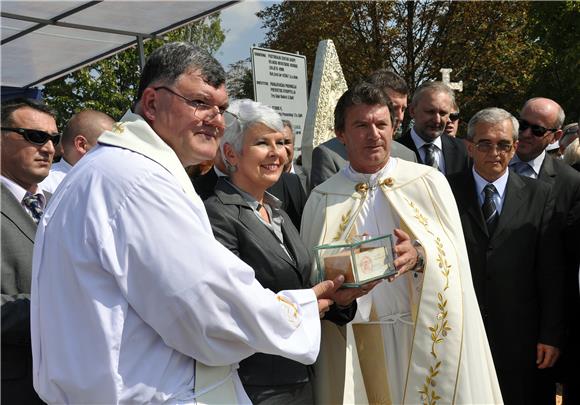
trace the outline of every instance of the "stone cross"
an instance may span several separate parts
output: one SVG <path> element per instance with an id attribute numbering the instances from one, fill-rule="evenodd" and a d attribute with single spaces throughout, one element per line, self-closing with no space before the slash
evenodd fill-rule
<path id="1" fill-rule="evenodd" d="M 450 74 L 453 70 L 449 68 L 441 68 L 440 71 L 442 75 L 442 82 L 449 86 L 452 90 L 456 90 L 457 91 L 462 92 L 463 88 L 463 81 L 455 82 L 451 82 L 450 79 Z"/>

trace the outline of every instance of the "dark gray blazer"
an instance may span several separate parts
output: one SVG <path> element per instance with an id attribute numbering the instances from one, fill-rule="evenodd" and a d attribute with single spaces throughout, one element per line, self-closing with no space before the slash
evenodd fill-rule
<path id="1" fill-rule="evenodd" d="M 277 239 L 257 217 L 252 209 L 234 187 L 223 177 L 217 181 L 214 195 L 205 200 L 205 205 L 215 238 L 226 247 L 254 269 L 256 278 L 264 287 L 276 292 L 289 289 L 310 288 L 311 257 L 298 232 L 285 212 L 280 210 L 283 220 L 282 231 L 286 248 L 292 256 L 292 259 L 284 252 Z M 303 383 L 309 380 L 308 366 L 282 357 L 258 353 L 240 362 L 239 374 L 243 384 L 275 387 L 282 385 Z M 336 323 L 343 324 L 351 320 L 357 310 L 355 305 L 351 311 L 329 311 L 327 317 L 331 316 Z"/>
<path id="2" fill-rule="evenodd" d="M 1 363 L 2 383 L 2 403 L 42 403 L 33 388 L 32 379 L 32 361 L 30 335 L 30 297 L 32 262 L 34 239 L 37 227 L 32 219 L 12 194 L 4 185 L 0 185 L 1 189 L 1 299 L 2 359 Z"/>
<path id="3" fill-rule="evenodd" d="M 340 170 L 347 164 L 347 152 L 344 144 L 339 139 L 335 137 L 319 145 L 313 150 L 312 157 L 312 164 L 310 178 L 310 186 L 311 190 L 331 177 Z M 414 162 L 418 162 L 412 150 L 394 140 L 391 144 L 391 156 Z"/>

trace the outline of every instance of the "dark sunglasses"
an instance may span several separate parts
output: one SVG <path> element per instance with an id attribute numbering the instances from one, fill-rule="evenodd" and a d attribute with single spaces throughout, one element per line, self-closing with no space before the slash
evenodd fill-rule
<path id="1" fill-rule="evenodd" d="M 449 120 L 453 122 L 457 121 L 460 117 L 459 112 L 454 112 L 456 113 L 450 113 L 449 116 Z"/>
<path id="2" fill-rule="evenodd" d="M 61 138 L 61 134 L 57 133 L 55 134 L 51 134 L 44 131 L 32 129 L 19 128 L 5 127 L 0 128 L 3 131 L 10 131 L 15 132 L 23 136 L 25 140 L 33 144 L 41 146 L 45 144 L 48 140 L 52 141 L 54 146 L 58 145 Z"/>
<path id="3" fill-rule="evenodd" d="M 529 128 L 534 136 L 538 137 L 542 137 L 549 131 L 554 132 L 558 130 L 557 128 L 546 128 L 539 125 L 529 123 L 529 122 L 523 119 L 518 119 L 519 125 L 519 132 L 522 132 Z"/>

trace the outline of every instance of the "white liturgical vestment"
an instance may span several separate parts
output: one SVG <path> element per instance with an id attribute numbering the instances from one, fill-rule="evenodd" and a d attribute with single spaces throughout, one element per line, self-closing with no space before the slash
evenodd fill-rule
<path id="1" fill-rule="evenodd" d="M 249 403 L 236 372 L 237 362 L 257 352 L 279 355 L 307 364 L 314 363 L 319 350 L 320 328 L 317 300 L 312 290 L 283 291 L 277 294 L 263 288 L 255 279 L 253 270 L 215 240 L 203 205 L 173 150 L 166 145 L 140 116 L 128 112 L 112 131 L 102 134 L 97 147 L 77 164 L 54 194 L 38 228 L 34 254 L 31 300 L 31 327 L 35 389 L 47 403 Z"/>
<path id="2" fill-rule="evenodd" d="M 302 236 L 307 246 L 344 242 L 354 235 L 368 234 L 373 237 L 391 233 L 394 228 L 400 228 L 422 244 L 425 252 L 425 269 L 423 274 L 406 273 L 392 282 L 383 281 L 368 294 L 358 299 L 358 309 L 354 320 L 344 328 L 324 322 L 320 356 L 316 364 L 315 399 L 318 404 L 360 404 L 371 403 L 390 404 L 449 403 L 464 404 L 501 404 L 502 399 L 492 358 L 472 283 L 467 252 L 455 200 L 445 177 L 433 168 L 391 157 L 381 170 L 373 174 L 356 173 L 349 165 L 313 190 L 304 210 L 301 229 Z"/>

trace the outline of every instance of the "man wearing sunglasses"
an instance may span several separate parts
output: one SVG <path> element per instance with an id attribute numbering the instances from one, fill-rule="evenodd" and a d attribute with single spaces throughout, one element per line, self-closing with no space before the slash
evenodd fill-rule
<path id="1" fill-rule="evenodd" d="M 33 388 L 30 337 L 30 296 L 33 247 L 38 221 L 45 207 L 48 196 L 37 186 L 48 174 L 59 137 L 54 114 L 47 106 L 28 99 L 15 99 L 2 104 L 0 145 L 1 161 L 1 252 L 2 360 L 1 403 L 42 403 Z"/>
<path id="2" fill-rule="evenodd" d="M 444 132 L 448 135 L 452 137 L 456 137 L 459 126 L 460 120 L 460 116 L 459 109 L 456 102 L 454 102 L 453 106 L 453 110 L 449 115 L 449 119 L 446 124 Z"/>
<path id="3" fill-rule="evenodd" d="M 563 335 L 563 304 L 561 299 L 563 272 L 558 241 L 550 231 L 553 202 L 549 185 L 520 176 L 507 168 L 518 146 L 518 122 L 511 114 L 501 108 L 487 108 L 475 114 L 468 123 L 467 141 L 469 154 L 473 161 L 473 167 L 447 177 L 458 206 L 467 247 L 473 282 L 491 348 L 504 402 L 508 404 L 545 404 L 554 402 L 554 395 L 548 403 L 537 399 L 550 383 L 539 378 L 536 371 L 552 367 L 558 357 Z"/>
<path id="4" fill-rule="evenodd" d="M 565 300 L 566 316 L 565 320 L 569 329 L 568 338 L 564 345 L 562 356 L 556 367 L 556 373 L 561 373 L 563 377 L 557 377 L 564 382 L 564 397 L 567 403 L 578 403 L 580 399 L 580 389 L 577 384 L 580 379 L 580 349 L 577 344 L 580 337 L 580 327 L 577 320 L 580 319 L 580 297 L 577 283 L 579 263 L 578 234 L 580 215 L 580 174 L 562 161 L 549 156 L 545 151 L 546 146 L 560 139 L 565 116 L 563 109 L 555 101 L 545 98 L 532 98 L 525 103 L 520 113 L 520 142 L 516 156 L 512 159 L 511 167 L 525 175 L 549 183 L 552 187 L 552 193 L 556 201 L 554 217 L 554 224 L 559 231 L 562 242 L 566 264 Z M 546 393 L 546 398 L 553 397 L 554 390 Z"/>
<path id="5" fill-rule="evenodd" d="M 323 282 L 313 288 L 275 293 L 263 288 L 255 279 L 254 271 L 215 239 L 204 207 L 184 168 L 214 158 L 226 125 L 239 125 L 235 116 L 229 112 L 224 69 L 209 53 L 190 43 L 176 42 L 163 45 L 150 54 L 142 73 L 135 106 L 112 129 L 99 137 L 99 144 L 76 165 L 59 186 L 39 226 L 32 277 L 31 318 L 35 389 L 47 403 L 207 403 L 249 403 L 236 371 L 238 362 L 257 352 L 279 355 L 307 364 L 315 362 L 320 342 L 320 314 L 329 308 L 333 292 L 343 280 Z"/>

